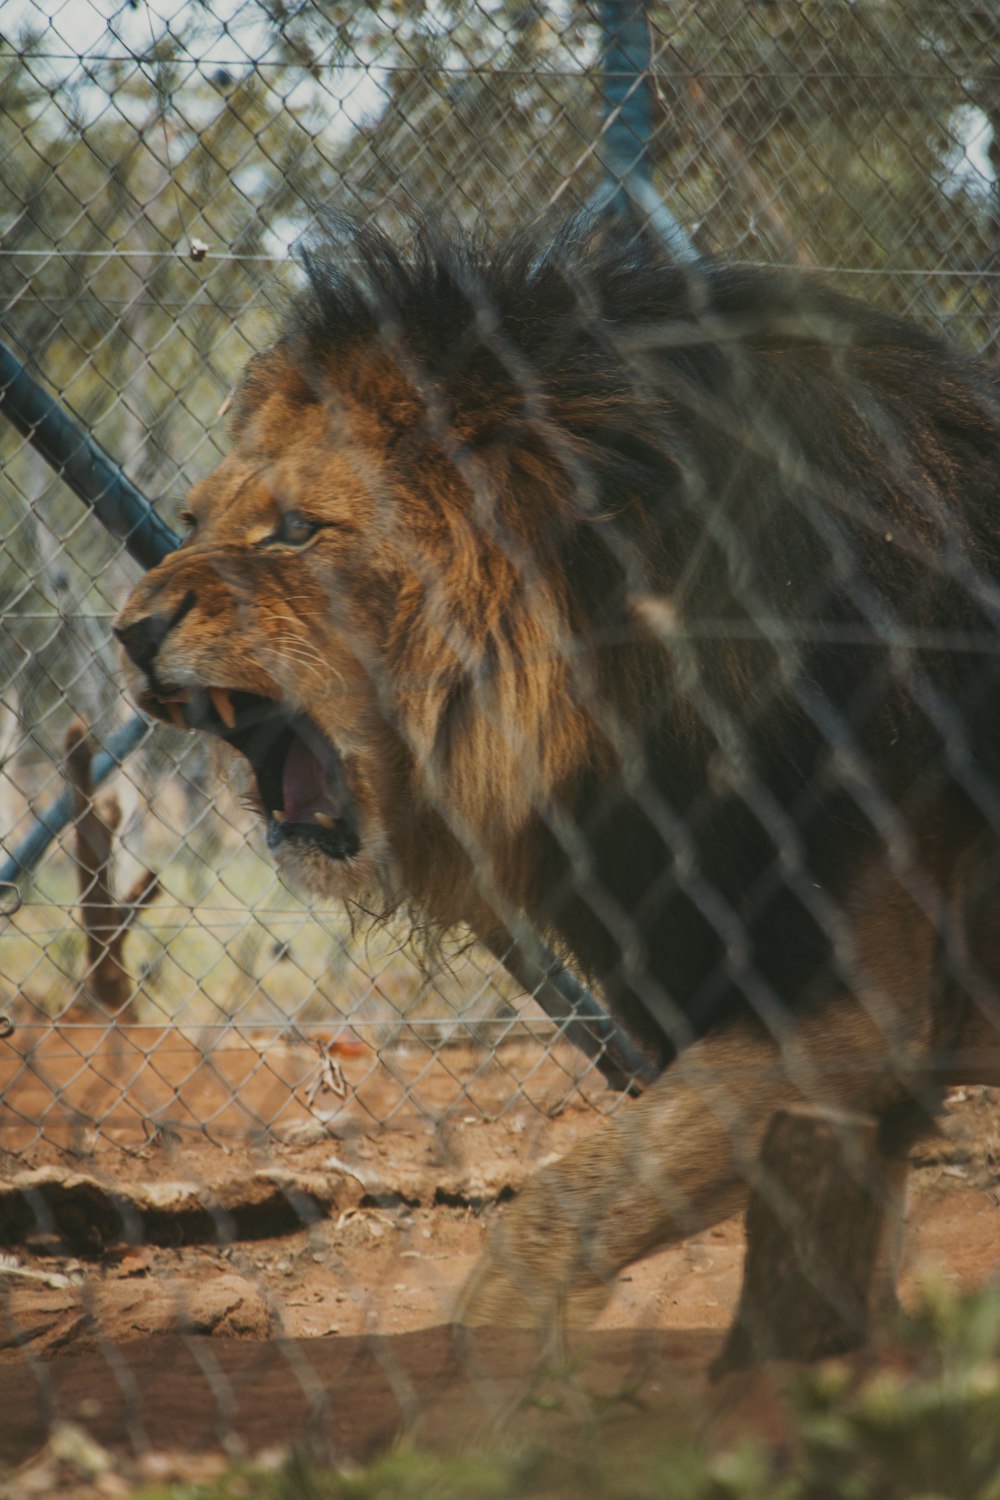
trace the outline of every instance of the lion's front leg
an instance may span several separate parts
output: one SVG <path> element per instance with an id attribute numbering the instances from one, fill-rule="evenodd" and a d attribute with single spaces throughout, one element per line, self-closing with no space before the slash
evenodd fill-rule
<path id="1" fill-rule="evenodd" d="M 637 1102 L 625 1106 L 607 1125 L 530 1181 L 497 1229 L 461 1294 L 457 1317 L 463 1322 L 549 1326 L 590 1321 L 603 1308 L 619 1270 L 664 1244 L 688 1236 L 740 1210 L 746 1198 L 747 1180 L 773 1109 L 794 1093 L 771 1040 L 748 1029 L 736 1028 L 693 1045 Z"/>

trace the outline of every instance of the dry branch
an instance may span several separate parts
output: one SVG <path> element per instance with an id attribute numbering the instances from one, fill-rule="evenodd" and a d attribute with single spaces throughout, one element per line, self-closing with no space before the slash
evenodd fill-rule
<path id="1" fill-rule="evenodd" d="M 76 718 L 65 735 L 66 775 L 74 796 L 74 842 L 80 894 L 80 914 L 87 941 L 88 966 L 84 989 L 89 1005 L 120 1021 L 134 1020 L 133 983 L 122 961 L 124 941 L 139 910 L 155 898 L 160 888 L 159 878 L 145 870 L 120 902 L 114 895 L 111 882 L 115 834 L 121 820 L 121 808 L 113 794 L 96 800 L 91 777 L 91 763 L 94 749 L 86 723 Z"/>

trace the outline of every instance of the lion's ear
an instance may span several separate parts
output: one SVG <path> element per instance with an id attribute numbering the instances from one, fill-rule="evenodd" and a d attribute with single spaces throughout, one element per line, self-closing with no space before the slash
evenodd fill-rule
<path id="1" fill-rule="evenodd" d="M 353 350 L 351 359 L 342 358 L 337 383 L 349 393 L 350 404 L 356 417 L 362 413 L 393 443 L 406 434 L 427 435 L 432 429 L 431 412 L 440 420 L 443 406 L 440 387 L 421 367 L 420 363 L 388 344 L 374 343 L 370 347 Z"/>
<path id="2" fill-rule="evenodd" d="M 243 436 L 252 419 L 265 402 L 277 396 L 293 407 L 314 404 L 317 397 L 291 361 L 282 345 L 278 344 L 271 349 L 251 356 L 235 388 L 224 404 L 220 415 L 227 412 L 229 436 L 232 442 L 238 442 Z"/>
<path id="3" fill-rule="evenodd" d="M 229 418 L 229 434 L 234 441 L 240 437 L 250 418 L 251 414 L 266 393 L 268 368 L 272 359 L 271 351 L 254 354 L 247 363 L 228 399 L 225 408 Z"/>

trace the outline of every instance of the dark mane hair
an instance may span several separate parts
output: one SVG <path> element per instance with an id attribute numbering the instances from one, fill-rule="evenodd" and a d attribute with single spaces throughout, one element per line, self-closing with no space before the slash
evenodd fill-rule
<path id="1" fill-rule="evenodd" d="M 530 670 L 525 654 L 536 575 L 550 589 L 573 647 L 565 703 L 544 732 L 560 733 L 559 712 L 587 721 L 578 762 L 507 853 L 508 901 L 524 908 L 601 981 L 634 1030 L 661 1053 L 748 1009 L 764 1019 L 819 1003 L 851 979 L 842 915 L 861 870 L 880 860 L 913 860 L 913 881 L 922 880 L 922 830 L 932 843 L 948 820 L 968 826 L 996 812 L 1000 746 L 995 724 L 1000 561 L 1000 408 L 992 375 L 935 336 L 842 295 L 811 276 L 721 263 L 675 268 L 645 246 L 623 250 L 573 224 L 543 245 L 523 236 L 499 245 L 418 228 L 402 247 L 380 230 L 335 223 L 304 251 L 307 286 L 290 308 L 282 343 L 318 400 L 344 380 L 354 351 L 380 359 L 412 397 L 392 439 L 403 475 L 427 449 L 456 477 L 434 495 L 472 494 L 478 546 L 513 561 L 520 580 L 489 642 L 469 607 L 472 668 L 441 695 L 436 776 L 447 784 L 460 728 L 483 696 L 501 650 Z"/>

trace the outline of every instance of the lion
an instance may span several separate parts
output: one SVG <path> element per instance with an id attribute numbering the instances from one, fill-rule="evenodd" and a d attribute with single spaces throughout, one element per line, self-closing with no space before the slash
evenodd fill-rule
<path id="1" fill-rule="evenodd" d="M 245 769 L 273 857 L 296 888 L 384 913 L 406 903 L 440 930 L 464 925 L 495 946 L 526 922 L 591 980 L 662 1075 L 566 1157 L 538 1173 L 502 1219 L 460 1302 L 462 1318 L 540 1324 L 594 1317 L 624 1266 L 741 1208 L 766 1126 L 779 1106 L 802 1098 L 877 1115 L 902 1196 L 908 1146 L 932 1117 L 949 1082 L 1000 1082 L 995 1041 L 1000 950 L 993 919 L 1000 784 L 997 684 L 1000 638 L 1000 408 L 994 372 L 912 324 L 851 299 L 808 274 L 712 261 L 678 269 L 648 244 L 620 248 L 583 224 L 500 242 L 415 227 L 404 244 L 373 227 L 336 223 L 318 232 L 273 347 L 252 359 L 231 402 L 231 453 L 190 492 L 184 543 L 141 581 L 116 621 L 140 706 L 150 715 L 216 736 Z"/>

